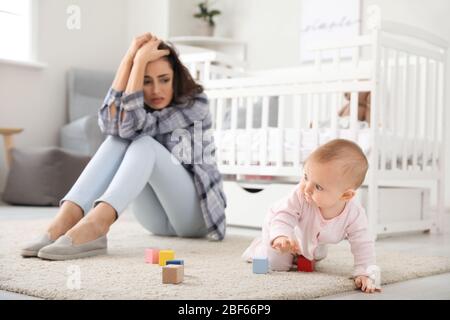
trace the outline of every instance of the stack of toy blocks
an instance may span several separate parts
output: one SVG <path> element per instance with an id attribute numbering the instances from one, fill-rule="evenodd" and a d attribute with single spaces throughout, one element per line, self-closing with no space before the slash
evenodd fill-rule
<path id="1" fill-rule="evenodd" d="M 182 282 L 184 277 L 184 266 L 182 265 L 174 264 L 170 264 L 162 267 L 162 283 L 165 284 L 177 284 Z"/>
<path id="2" fill-rule="evenodd" d="M 159 264 L 162 268 L 162 284 L 177 284 L 183 282 L 184 278 L 184 261 L 180 259 L 175 259 L 175 252 L 172 250 L 160 250 L 157 248 L 146 248 L 145 251 L 145 262 L 151 264 Z"/>
<path id="3" fill-rule="evenodd" d="M 162 280 L 163 284 L 174 284 L 181 283 L 184 279 L 184 261 L 182 260 L 167 260 L 165 266 L 163 266 L 162 275 Z"/>
<path id="4" fill-rule="evenodd" d="M 297 270 L 303 272 L 313 272 L 315 267 L 315 261 L 313 260 L 309 260 L 303 256 L 301 255 L 300 254 L 297 258 Z"/>

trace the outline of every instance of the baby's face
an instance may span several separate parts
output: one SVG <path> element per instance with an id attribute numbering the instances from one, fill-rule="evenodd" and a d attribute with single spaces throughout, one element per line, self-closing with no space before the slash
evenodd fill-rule
<path id="1" fill-rule="evenodd" d="M 324 164 L 315 162 L 310 160 L 306 164 L 304 168 L 304 174 L 300 184 L 300 192 L 304 194 L 305 198 L 308 203 L 314 202 L 319 208 L 330 208 L 337 204 L 346 190 L 345 186 L 348 185 L 342 176 L 342 171 L 339 163 L 333 162 L 329 162 Z"/>

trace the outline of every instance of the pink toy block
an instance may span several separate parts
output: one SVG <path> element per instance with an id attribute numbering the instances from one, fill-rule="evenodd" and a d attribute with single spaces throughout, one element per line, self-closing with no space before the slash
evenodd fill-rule
<path id="1" fill-rule="evenodd" d="M 160 250 L 156 248 L 147 248 L 149 249 L 145 249 L 145 262 L 151 264 L 158 264 L 159 262 L 159 252 Z"/>

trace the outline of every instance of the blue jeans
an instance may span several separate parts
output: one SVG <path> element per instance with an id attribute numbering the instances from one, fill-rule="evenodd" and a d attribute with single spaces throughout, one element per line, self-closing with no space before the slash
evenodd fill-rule
<path id="1" fill-rule="evenodd" d="M 115 136 L 108 136 L 83 171 L 71 189 L 64 198 L 60 200 L 60 207 L 65 200 L 70 200 L 82 208 L 84 215 L 101 202 L 107 203 L 115 209 L 118 217 L 131 203 L 131 209 L 142 226 L 152 233 L 158 235 L 188 237 L 204 237 L 208 233 L 200 206 L 200 201 L 196 191 L 192 174 L 179 163 L 164 146 L 150 136 L 144 136 L 132 141 Z"/>

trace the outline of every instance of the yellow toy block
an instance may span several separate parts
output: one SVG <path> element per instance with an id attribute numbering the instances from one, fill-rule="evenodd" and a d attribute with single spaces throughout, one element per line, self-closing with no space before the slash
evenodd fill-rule
<path id="1" fill-rule="evenodd" d="M 167 260 L 173 260 L 175 257 L 175 252 L 172 250 L 160 250 L 159 253 L 159 266 L 165 266 Z"/>

